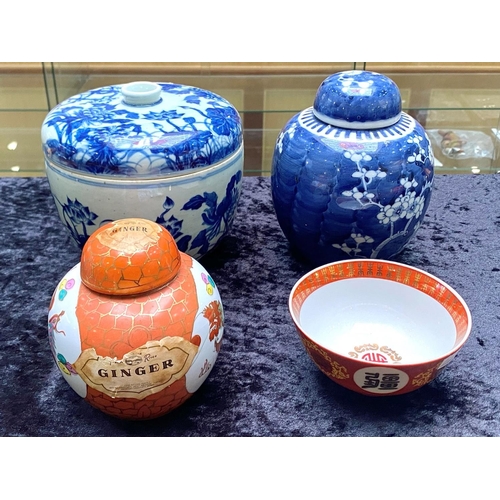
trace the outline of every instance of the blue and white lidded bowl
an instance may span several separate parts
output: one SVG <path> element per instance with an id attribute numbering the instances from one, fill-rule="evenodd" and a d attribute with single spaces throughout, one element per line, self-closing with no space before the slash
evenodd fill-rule
<path id="1" fill-rule="evenodd" d="M 41 131 L 47 178 L 61 220 L 78 246 L 82 248 L 91 233 L 104 224 L 119 219 L 134 217 L 151 220 L 165 227 L 173 236 L 180 250 L 198 259 L 213 248 L 229 231 L 232 225 L 240 195 L 244 161 L 242 123 L 237 110 L 226 100 L 215 93 L 195 87 L 172 83 L 134 82 L 90 90 L 65 100 L 49 112 L 43 123 Z"/>
<path id="2" fill-rule="evenodd" d="M 271 179 L 273 205 L 281 228 L 296 252 L 314 264 L 319 265 L 348 258 L 368 258 L 389 259 L 401 252 L 419 228 L 430 201 L 434 172 L 434 158 L 430 142 L 422 126 L 402 110 L 400 91 L 395 83 L 384 75 L 367 71 L 346 71 L 331 75 L 320 85 L 313 105 L 291 118 L 278 136 L 274 150 Z"/>

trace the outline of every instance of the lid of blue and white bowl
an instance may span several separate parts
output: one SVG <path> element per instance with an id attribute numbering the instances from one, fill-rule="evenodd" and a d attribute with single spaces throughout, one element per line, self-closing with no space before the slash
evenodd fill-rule
<path id="1" fill-rule="evenodd" d="M 384 75 L 369 71 L 352 70 L 336 73 L 326 78 L 318 88 L 313 107 L 314 115 L 320 120 L 336 127 L 350 129 L 373 129 L 391 126 L 400 120 L 402 108 L 401 95 L 398 87 L 391 79 Z"/>
<path id="2" fill-rule="evenodd" d="M 47 159 L 62 167 L 93 175 L 108 175 L 122 177 L 151 177 L 172 175 L 213 165 L 223 160 L 238 150 L 242 144 L 242 123 L 238 112 L 227 100 L 212 92 L 195 87 L 172 83 L 134 82 L 128 84 L 108 86 L 88 91 L 63 101 L 49 112 L 42 125 L 42 141 L 44 153 Z"/>

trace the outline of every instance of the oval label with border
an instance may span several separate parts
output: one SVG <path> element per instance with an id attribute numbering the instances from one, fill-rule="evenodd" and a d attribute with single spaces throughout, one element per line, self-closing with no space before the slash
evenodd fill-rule
<path id="1" fill-rule="evenodd" d="M 366 392 L 380 394 L 386 394 L 396 392 L 404 388 L 409 383 L 409 377 L 405 372 L 393 368 L 376 366 L 378 367 L 369 367 L 363 368 L 355 372 L 353 379 L 357 386 Z"/>

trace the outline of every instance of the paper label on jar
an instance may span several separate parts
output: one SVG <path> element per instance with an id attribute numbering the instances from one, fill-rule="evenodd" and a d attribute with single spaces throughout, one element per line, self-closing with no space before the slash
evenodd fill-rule
<path id="1" fill-rule="evenodd" d="M 121 360 L 109 357 L 98 355 L 93 347 L 82 352 L 77 361 L 73 365 L 77 372 L 89 386 L 113 398 L 128 398 L 143 399 L 149 395 L 159 392 L 184 376 L 190 368 L 198 350 L 197 346 L 180 337 L 166 337 L 159 341 L 149 341 L 144 345 L 125 354 Z"/>

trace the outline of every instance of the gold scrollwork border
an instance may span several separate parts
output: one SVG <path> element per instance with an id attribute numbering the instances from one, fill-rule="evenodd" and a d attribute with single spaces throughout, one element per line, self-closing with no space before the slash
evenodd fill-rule
<path id="1" fill-rule="evenodd" d="M 412 381 L 412 385 L 419 387 L 420 387 L 431 381 L 434 368 L 429 368 L 428 370 L 419 374 L 414 377 Z"/>
<path id="2" fill-rule="evenodd" d="M 386 346 L 382 346 L 380 349 L 381 352 L 387 354 L 394 362 L 401 361 L 402 359 L 402 357 L 395 351 Z"/>
<path id="3" fill-rule="evenodd" d="M 314 359 L 314 356 L 311 351 L 315 351 L 319 354 L 330 364 L 331 370 L 330 372 L 326 371 L 320 365 L 319 367 L 322 372 L 329 376 L 331 376 L 336 379 L 342 380 L 350 378 L 347 368 L 332 360 L 327 352 L 305 338 L 301 338 L 310 356 Z"/>

